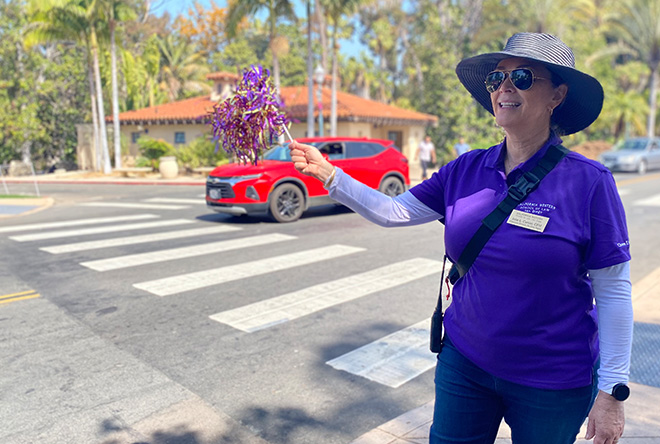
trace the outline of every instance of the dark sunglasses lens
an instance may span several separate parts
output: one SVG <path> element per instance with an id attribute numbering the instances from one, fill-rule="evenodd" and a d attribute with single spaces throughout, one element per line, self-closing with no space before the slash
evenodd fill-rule
<path id="1" fill-rule="evenodd" d="M 513 84 L 517 89 L 522 90 L 527 90 L 532 87 L 533 79 L 533 75 L 531 71 L 527 69 L 515 69 L 510 74 L 510 78 Z"/>
<path id="2" fill-rule="evenodd" d="M 486 89 L 491 93 L 495 92 L 499 87 L 504 80 L 505 76 L 505 73 L 497 71 L 495 71 L 488 74 L 485 81 Z"/>

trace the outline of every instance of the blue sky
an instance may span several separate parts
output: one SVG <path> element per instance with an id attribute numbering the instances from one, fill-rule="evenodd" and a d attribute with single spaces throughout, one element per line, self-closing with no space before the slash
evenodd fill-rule
<path id="1" fill-rule="evenodd" d="M 168 11 L 172 17 L 183 13 L 187 13 L 188 9 L 194 4 L 194 0 L 152 0 L 152 13 L 159 16 Z M 365 47 L 360 43 L 357 37 L 353 41 L 344 40 L 340 42 L 341 46 L 340 50 L 343 54 L 357 56 Z M 293 0 L 296 15 L 302 17 L 306 17 L 306 2 L 302 0 Z M 227 7 L 227 0 L 214 0 L 215 4 L 221 7 Z M 210 6 L 212 0 L 197 0 L 198 3 L 206 7 Z M 265 18 L 265 13 L 264 16 L 259 18 Z"/>

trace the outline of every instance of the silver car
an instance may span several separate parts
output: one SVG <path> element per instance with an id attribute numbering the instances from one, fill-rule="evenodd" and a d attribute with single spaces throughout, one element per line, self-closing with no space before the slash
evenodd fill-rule
<path id="1" fill-rule="evenodd" d="M 605 166 L 612 171 L 627 171 L 632 172 L 636 171 L 640 174 L 644 174 L 651 169 L 660 169 L 660 138 L 655 138 L 642 137 L 627 139 L 615 146 L 613 150 L 602 153 L 600 157 L 600 162 Z"/>

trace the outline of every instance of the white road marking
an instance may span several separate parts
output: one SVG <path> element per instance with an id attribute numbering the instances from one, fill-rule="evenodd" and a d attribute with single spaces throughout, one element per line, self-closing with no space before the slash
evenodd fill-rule
<path id="1" fill-rule="evenodd" d="M 186 274 L 135 284 L 133 286 L 159 296 L 166 296 L 207 287 L 228 282 L 292 268 L 364 251 L 362 248 L 339 245 L 329 246 L 265 259 Z"/>
<path id="2" fill-rule="evenodd" d="M 189 204 L 200 204 L 205 205 L 206 203 L 204 194 L 201 199 L 197 199 L 175 198 L 152 198 L 143 200 L 143 202 L 161 203 L 184 204 L 188 205 Z"/>
<path id="3" fill-rule="evenodd" d="M 157 218 L 161 216 L 150 214 L 142 214 L 140 215 L 120 216 L 116 217 L 94 218 L 73 220 L 58 222 L 43 223 L 12 226 L 0 228 L 0 233 L 8 232 L 23 231 L 36 230 L 74 226 L 98 224 L 105 223 L 127 221 L 140 220 Z"/>
<path id="4" fill-rule="evenodd" d="M 621 196 L 625 196 L 629 194 L 630 194 L 630 189 L 617 189 L 619 195 Z"/>
<path id="5" fill-rule="evenodd" d="M 643 199 L 639 200 L 638 200 L 633 203 L 633 205 L 638 206 L 660 206 L 660 194 Z"/>
<path id="6" fill-rule="evenodd" d="M 327 362 L 333 368 L 364 377 L 375 382 L 395 388 L 400 386 L 434 367 L 436 363 L 436 355 L 429 350 L 430 318 L 396 332 Z"/>
<path id="7" fill-rule="evenodd" d="M 67 253 L 97 249 L 161 241 L 166 240 L 177 239 L 230 232 L 236 231 L 240 231 L 241 227 L 236 227 L 224 225 L 173 231 L 143 235 L 131 236 L 94 241 L 80 242 L 40 248 L 40 250 L 55 254 Z"/>
<path id="8" fill-rule="evenodd" d="M 304 316 L 326 308 L 407 283 L 420 278 L 439 272 L 442 263 L 434 260 L 419 258 L 415 258 L 337 280 L 313 286 L 294 292 L 209 316 L 214 320 L 246 332 L 254 332 Z"/>
<path id="9" fill-rule="evenodd" d="M 297 237 L 281 234 L 272 234 L 249 237 L 202 244 L 183 247 L 122 256 L 99 260 L 84 262 L 79 264 L 97 271 L 107 271 L 174 260 L 193 257 L 210 254 L 263 245 L 295 239 Z"/>
<path id="10" fill-rule="evenodd" d="M 170 220 L 166 220 L 153 222 L 119 225 L 107 226 L 83 229 L 73 230 L 52 231 L 52 232 L 23 235 L 8 237 L 11 239 L 18 242 L 41 240 L 88 235 L 132 230 L 170 226 L 195 223 L 193 220 L 183 219 L 174 219 Z"/>
<path id="11" fill-rule="evenodd" d="M 189 206 L 179 205 L 170 205 L 148 204 L 141 203 L 121 202 L 91 202 L 87 203 L 80 204 L 81 206 L 98 207 L 123 208 L 148 209 L 173 210 L 177 210 L 182 209 L 189 208 Z"/>

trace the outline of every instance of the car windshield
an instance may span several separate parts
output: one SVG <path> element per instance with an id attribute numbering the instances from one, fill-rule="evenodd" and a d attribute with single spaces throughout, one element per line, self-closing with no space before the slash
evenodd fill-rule
<path id="1" fill-rule="evenodd" d="M 632 150 L 641 151 L 645 150 L 648 144 L 648 139 L 641 138 L 637 139 L 627 139 L 616 148 L 620 151 L 623 150 Z"/>
<path id="2" fill-rule="evenodd" d="M 263 160 L 280 161 L 291 161 L 290 152 L 288 147 L 290 143 L 286 143 L 282 145 L 275 145 L 270 149 L 263 154 Z M 307 144 L 314 146 L 318 146 L 318 143 L 312 142 Z"/>

